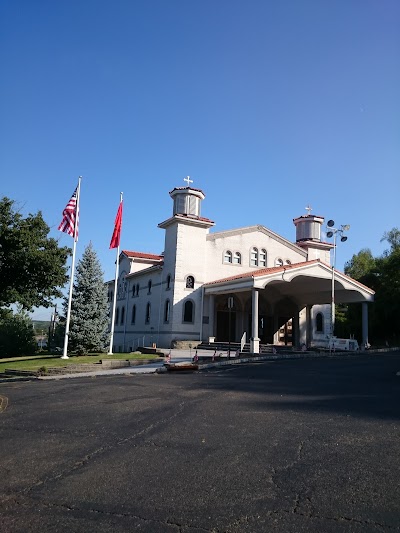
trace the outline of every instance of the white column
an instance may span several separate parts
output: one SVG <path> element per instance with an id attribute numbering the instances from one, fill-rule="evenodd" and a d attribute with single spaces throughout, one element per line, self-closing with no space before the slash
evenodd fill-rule
<path id="1" fill-rule="evenodd" d="M 208 305 L 209 303 L 208 309 L 209 319 L 209 323 L 208 327 L 209 337 L 215 337 L 214 330 L 214 314 L 215 300 L 215 296 L 213 295 L 209 295 L 209 300 Z"/>
<path id="2" fill-rule="evenodd" d="M 260 340 L 258 336 L 259 307 L 259 296 L 258 289 L 253 288 L 252 291 L 252 336 L 250 342 L 250 353 L 259 353 L 259 346 Z"/>
<path id="3" fill-rule="evenodd" d="M 308 306 L 300 310 L 299 315 L 299 337 L 298 335 L 300 347 L 304 344 L 307 346 L 307 312 Z"/>
<path id="4" fill-rule="evenodd" d="M 365 301 L 362 304 L 362 349 L 364 349 L 368 344 L 368 305 Z"/>

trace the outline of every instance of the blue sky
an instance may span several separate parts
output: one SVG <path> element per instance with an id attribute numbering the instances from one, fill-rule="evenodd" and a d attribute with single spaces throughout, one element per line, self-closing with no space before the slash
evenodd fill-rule
<path id="1" fill-rule="evenodd" d="M 82 174 L 80 238 L 78 244 L 78 258 L 91 240 L 99 256 L 107 280 L 113 278 L 115 251 L 108 249 L 121 190 L 125 196 L 121 248 L 156 253 L 163 252 L 164 232 L 156 225 L 171 215 L 173 205 L 167 193 L 176 186 L 184 186 L 183 178 L 188 174 L 206 194 L 202 214 L 216 222 L 216 231 L 260 223 L 294 241 L 293 218 L 306 213 L 304 208 L 310 203 L 313 213 L 334 219 L 337 224 L 351 224 L 348 241 L 337 247 L 337 266 L 340 270 L 357 251 L 368 246 L 376 256 L 388 246 L 379 242 L 384 232 L 399 225 L 400 161 L 400 3 L 396 0 L 285 0 L 281 1 L 257 0 L 112 0 L 3 0 L 0 7 L 0 44 L 1 86 L 0 157 L 1 195 L 15 199 L 24 213 L 41 211 L 61 245 L 72 245 L 71 237 L 56 231 L 64 208 Z M 40 310 L 34 317 L 48 320 L 51 311 Z"/>

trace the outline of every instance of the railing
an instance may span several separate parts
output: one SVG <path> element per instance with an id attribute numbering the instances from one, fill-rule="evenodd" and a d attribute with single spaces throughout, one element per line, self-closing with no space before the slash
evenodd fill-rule
<path id="1" fill-rule="evenodd" d="M 244 345 L 246 344 L 246 332 L 244 332 L 241 339 L 240 344 L 240 351 L 243 352 Z"/>

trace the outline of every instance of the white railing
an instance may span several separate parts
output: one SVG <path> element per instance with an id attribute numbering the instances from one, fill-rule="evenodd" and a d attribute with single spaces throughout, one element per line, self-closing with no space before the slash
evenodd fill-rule
<path id="1" fill-rule="evenodd" d="M 243 352 L 244 345 L 246 344 L 246 332 L 244 332 L 241 339 L 240 344 L 240 351 Z"/>

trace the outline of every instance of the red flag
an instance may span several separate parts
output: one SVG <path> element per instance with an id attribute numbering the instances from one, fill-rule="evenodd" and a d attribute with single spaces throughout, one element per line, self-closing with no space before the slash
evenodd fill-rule
<path id="1" fill-rule="evenodd" d="M 63 218 L 57 230 L 64 232 L 73 237 L 75 237 L 75 226 L 76 228 L 76 241 L 78 238 L 78 234 L 79 216 L 77 202 L 77 193 L 78 187 L 77 187 L 63 211 Z"/>
<path id="2" fill-rule="evenodd" d="M 119 246 L 120 242 L 120 238 L 122 223 L 122 218 L 123 202 L 121 201 L 119 205 L 115 221 L 115 224 L 114 229 L 109 248 L 111 249 L 116 248 Z"/>

